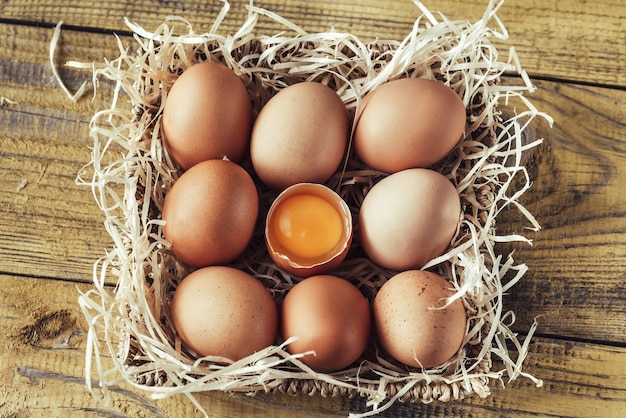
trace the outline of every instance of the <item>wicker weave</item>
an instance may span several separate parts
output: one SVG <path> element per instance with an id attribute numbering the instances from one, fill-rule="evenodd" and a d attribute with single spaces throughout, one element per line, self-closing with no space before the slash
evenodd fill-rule
<path id="1" fill-rule="evenodd" d="M 522 70 L 488 57 L 492 32 L 486 25 L 495 8 L 493 2 L 480 23 L 437 21 L 431 13 L 417 21 L 413 32 L 403 41 L 378 41 L 367 44 L 348 34 L 254 36 L 251 29 L 233 37 L 188 34 L 178 37 L 173 35 L 181 20 L 167 21 L 154 34 L 138 36 L 139 49 L 121 57 L 98 73 L 114 80 L 129 96 L 133 111 L 124 120 L 122 103 L 93 118 L 94 153 L 92 186 L 98 202 L 107 215 L 107 230 L 116 238 L 116 249 L 97 263 L 94 275 L 95 289 L 80 298 L 91 328 L 94 347 L 98 347 L 98 334 L 107 341 L 120 373 L 145 389 L 161 387 L 160 396 L 204 390 L 222 390 L 247 393 L 264 392 L 371 398 L 375 406 L 387 400 L 432 402 L 460 399 L 470 394 L 488 396 L 490 381 L 508 374 L 512 380 L 521 374 L 541 383 L 520 371 L 526 348 L 509 329 L 512 316 L 501 310 L 502 289 L 521 279 L 526 267 L 514 265 L 510 256 L 494 254 L 495 215 L 501 206 L 518 202 L 506 188 L 515 183 L 511 179 L 526 172 L 510 162 L 520 155 L 520 131 L 538 112 L 532 108 L 523 121 L 503 119 L 495 102 L 503 93 L 521 96 L 524 88 L 502 89 L 499 83 L 504 70 Z M 353 368 L 328 375 L 312 374 L 279 345 L 249 362 L 241 377 L 232 369 L 226 377 L 222 366 L 207 359 L 198 362 L 175 335 L 168 308 L 175 286 L 190 270 L 176 260 L 162 239 L 160 213 L 164 197 L 178 175 L 161 142 L 160 117 L 167 91 L 180 73 L 194 63 L 208 60 L 221 62 L 236 72 L 246 84 L 256 112 L 282 87 L 305 80 L 324 83 L 337 90 L 353 117 L 361 97 L 382 83 L 399 77 L 423 77 L 437 80 L 453 88 L 467 103 L 467 128 L 464 141 L 433 168 L 448 177 L 460 192 L 463 216 L 449 252 L 426 267 L 448 278 L 464 302 L 469 317 L 467 341 L 457 355 L 442 367 L 426 372 L 405 367 L 378 350 L 374 340 Z M 245 254 L 231 265 L 255 275 L 269 288 L 278 304 L 297 279 L 277 269 L 265 251 L 261 223 Z M 385 175 L 366 168 L 349 153 L 344 167 L 327 183 L 345 199 L 355 216 L 366 192 Z M 378 288 L 396 272 L 379 268 L 365 258 L 359 246 L 357 237 L 344 264 L 334 273 L 351 281 L 372 301 Z M 105 164 L 104 150 L 113 143 L 121 144 L 126 153 L 122 159 Z M 256 179 L 262 205 L 266 211 L 275 195 Z M 119 282 L 114 295 L 103 287 L 101 276 L 113 273 Z M 123 186 L 123 199 L 112 206 L 110 197 Z M 503 367 L 492 371 L 494 354 Z M 87 352 L 88 365 L 100 349 Z M 263 361 L 276 361 L 269 372 Z M 519 353 L 508 356 L 510 345 Z M 121 187 L 121 178 L 131 179 Z M 473 86 L 468 80 L 480 79 Z"/>

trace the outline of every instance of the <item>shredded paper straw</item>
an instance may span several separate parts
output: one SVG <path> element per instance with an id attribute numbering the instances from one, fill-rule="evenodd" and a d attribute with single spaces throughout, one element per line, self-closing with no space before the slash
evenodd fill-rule
<path id="1" fill-rule="evenodd" d="M 527 272 L 526 266 L 497 251 L 498 242 L 530 242 L 519 234 L 499 235 L 494 222 L 505 207 L 520 211 L 531 230 L 539 230 L 539 224 L 519 200 L 531 183 L 521 155 L 541 143 L 540 138 L 529 143 L 523 134 L 537 116 L 551 122 L 550 117 L 536 109 L 525 95 L 535 89 L 511 47 L 505 60 L 491 42 L 507 40 L 507 32 L 496 13 L 503 3 L 491 0 L 482 19 L 474 23 L 450 19 L 415 2 L 420 16 L 405 39 L 366 42 L 347 32 L 310 33 L 279 15 L 250 4 L 248 18 L 234 35 L 217 34 L 230 6 L 226 1 L 209 33 L 195 33 L 190 22 L 173 15 L 152 32 L 133 22 L 125 21 L 134 34 L 135 50 L 129 50 L 119 38 L 119 58 L 92 65 L 95 80 L 105 78 L 115 82 L 112 106 L 95 114 L 91 122 L 92 160 L 77 176 L 77 183 L 88 186 L 105 217 L 104 225 L 114 244 L 94 265 L 93 288 L 78 298 L 88 323 L 86 381 L 91 388 L 93 369 L 102 389 L 125 380 L 151 393 L 155 399 L 184 393 L 202 410 L 192 394 L 200 391 L 318 393 L 324 396 L 363 396 L 369 410 L 360 416 L 375 415 L 398 401 L 449 401 L 472 395 L 487 397 L 494 380 L 503 384 L 522 376 L 541 386 L 541 380 L 521 370 L 536 323 L 523 339 L 511 330 L 514 314 L 503 309 L 503 297 Z M 174 331 L 168 307 L 177 283 L 190 271 L 173 256 L 163 236 L 160 213 L 166 193 L 179 176 L 161 141 L 160 120 L 169 89 L 180 74 L 195 62 L 218 61 L 232 69 L 246 84 L 256 112 L 281 88 L 305 80 L 325 83 L 337 91 L 353 116 L 363 96 L 383 83 L 402 77 L 419 77 L 438 80 L 456 91 L 466 105 L 468 117 L 463 141 L 442 161 L 433 167 L 452 181 L 461 198 L 463 212 L 450 250 L 423 267 L 445 276 L 456 291 L 453 299 L 462 299 L 468 315 L 468 326 L 462 349 L 444 365 L 428 370 L 412 369 L 399 364 L 372 345 L 352 368 L 334 373 L 316 373 L 285 349 L 287 342 L 280 342 L 234 363 L 211 357 L 199 358 L 185 348 Z M 231 264 L 257 277 L 269 288 L 278 304 L 297 279 L 278 269 L 269 259 L 260 227 L 244 255 Z M 366 192 L 385 175 L 362 166 L 350 153 L 340 171 L 327 183 L 345 199 L 355 215 Z M 371 302 L 381 285 L 396 272 L 377 267 L 360 254 L 358 244 L 335 274 L 353 282 Z M 286 28 L 271 37 L 254 34 L 258 19 L 271 19 Z M 515 99 L 518 104 L 515 114 L 503 116 L 499 106 Z M 259 184 L 261 202 L 268 207 L 275 195 Z M 112 357 L 114 368 L 105 368 L 103 357 Z"/>

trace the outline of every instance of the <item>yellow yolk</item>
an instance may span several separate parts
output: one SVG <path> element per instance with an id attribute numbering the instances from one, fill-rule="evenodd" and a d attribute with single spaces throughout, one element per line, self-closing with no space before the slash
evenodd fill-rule
<path id="1" fill-rule="evenodd" d="M 317 196 L 305 194 L 300 194 L 289 197 L 276 208 L 274 220 L 271 226 L 275 235 L 285 251 L 295 256 L 310 259 L 317 258 L 331 251 L 340 240 L 343 232 L 343 226 L 341 217 L 335 208 L 329 202 Z"/>

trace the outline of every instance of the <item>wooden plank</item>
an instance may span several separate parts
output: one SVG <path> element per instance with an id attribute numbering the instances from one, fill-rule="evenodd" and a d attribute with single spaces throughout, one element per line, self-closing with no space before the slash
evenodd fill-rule
<path id="1" fill-rule="evenodd" d="M 85 291 L 89 286 L 54 280 L 27 278 L 0 274 L 0 325 L 7 337 L 0 341 L 0 415 L 5 416 L 59 416 L 86 417 L 98 414 L 105 416 L 176 416 L 201 417 L 189 399 L 181 395 L 165 399 L 150 399 L 149 394 L 124 383 L 111 387 L 110 402 L 106 403 L 101 391 L 96 388 L 94 396 L 84 386 L 84 358 L 86 323 L 76 303 L 79 290 Z M 537 388 L 529 379 L 521 379 L 502 389 L 494 382 L 492 396 L 485 399 L 475 397 L 456 402 L 427 404 L 397 404 L 379 416 L 384 417 L 433 417 L 466 416 L 496 417 L 507 416 L 524 417 L 539 416 L 588 417 L 592 416 L 619 417 L 626 415 L 626 348 L 539 338 L 532 342 L 524 370 L 544 380 L 544 388 Z M 363 400 L 270 394 L 253 397 L 215 393 L 198 394 L 198 401 L 214 416 L 233 417 L 243 416 L 287 418 L 293 416 L 331 418 L 366 409 Z M 105 367 L 111 367 L 110 360 L 104 357 Z"/>
<path id="2" fill-rule="evenodd" d="M 0 271 L 38 276 L 59 277 L 86 281 L 91 280 L 91 264 L 105 254 L 104 250 L 110 246 L 110 240 L 106 237 L 102 226 L 103 216 L 95 205 L 90 190 L 86 187 L 78 187 L 75 182 L 76 175 L 90 157 L 85 140 L 51 139 L 38 124 L 23 124 L 24 115 L 17 115 L 18 122 L 12 127 L 25 126 L 20 134 L 25 136 L 27 131 L 35 127 L 27 137 L 8 136 L 4 131 L 0 137 L 0 176 L 3 180 L 0 187 Z M 72 122 L 64 118 L 72 115 L 67 113 L 59 119 L 52 115 L 58 112 L 54 109 L 39 109 L 48 116 L 34 120 L 72 126 Z M 8 120 L 14 119 L 11 111 L 0 110 L 0 118 L 9 113 Z"/>
<path id="3" fill-rule="evenodd" d="M 91 281 L 91 266 L 96 259 L 104 255 L 111 242 L 102 228 L 103 217 L 96 205 L 89 188 L 76 186 L 75 180 L 78 173 L 90 158 L 89 121 L 96 110 L 104 108 L 112 98 L 112 86 L 104 81 L 95 100 L 85 97 L 77 103 L 72 102 L 58 86 L 48 59 L 52 30 L 24 26 L 0 25 L 0 81 L 0 94 L 4 100 L 0 113 L 0 176 L 3 180 L 0 185 L 0 271 L 27 275 L 57 277 L 86 281 Z M 116 50 L 115 41 L 108 36 L 97 42 L 98 36 L 83 36 L 74 33 L 79 42 L 63 42 L 59 44 L 56 64 L 61 67 L 66 60 L 101 60 L 104 55 Z M 73 92 L 85 80 L 91 80 L 91 71 L 65 71 L 61 68 L 60 75 Z"/>
<path id="4" fill-rule="evenodd" d="M 538 90 L 532 97 L 536 106 L 552 115 L 556 121 L 552 130 L 538 125 L 532 135 L 545 138 L 545 142 L 527 162 L 535 183 L 523 200 L 528 209 L 536 216 L 543 229 L 536 233 L 526 233 L 534 242 L 533 246 L 516 246 L 515 258 L 529 265 L 529 277 L 520 283 L 508 297 L 509 305 L 517 313 L 522 325 L 529 326 L 535 317 L 539 317 L 539 332 L 604 341 L 626 342 L 626 249 L 623 242 L 626 229 L 626 197 L 622 191 L 626 180 L 626 149 L 624 120 L 626 120 L 626 92 L 622 91 L 559 83 L 537 82 Z M 503 217 L 500 224 L 503 229 L 523 233 L 522 224 Z"/>
<path id="5" fill-rule="evenodd" d="M 104 255 L 104 251 L 109 245 L 102 227 L 102 216 L 92 202 L 90 190 L 76 186 L 74 180 L 86 157 L 84 146 L 61 144 L 43 140 L 8 140 L 3 137 L 0 141 L 2 149 L 0 175 L 3 179 L 0 191 L 0 271 L 37 276 L 59 277 L 85 281 L 91 280 L 91 266 L 96 259 Z"/>
<path id="6" fill-rule="evenodd" d="M 529 275 L 506 296 L 506 307 L 515 310 L 518 320 L 514 328 L 523 333 L 538 316 L 540 338 L 533 338 L 524 371 L 545 380 L 542 389 L 523 378 L 485 399 L 472 398 L 446 404 L 397 404 L 380 417 L 505 416 L 621 417 L 626 415 L 626 255 L 623 238 L 626 227 L 624 185 L 626 98 L 623 67 L 625 3 L 620 0 L 541 2 L 507 1 L 501 13 L 524 64 L 541 89 L 531 97 L 536 105 L 556 118 L 554 130 L 537 125 L 532 136 L 545 136 L 546 143 L 529 157 L 529 167 L 535 184 L 524 200 L 545 229 L 537 233 L 524 233 L 534 239 L 533 248 L 514 244 L 516 260 L 529 264 Z M 89 31 L 64 30 L 56 59 L 59 64 L 67 60 L 87 61 L 116 56 L 115 40 L 101 30 L 124 29 L 120 16 L 127 15 L 151 29 L 172 11 L 192 16 L 199 31 L 207 30 L 219 9 L 220 3 L 113 1 L 104 8 L 82 3 L 10 0 L 0 5 L 0 97 L 0 245 L 0 324 L 7 337 L 0 342 L 0 416 L 201 416 L 183 395 L 158 401 L 124 383 L 113 388 L 111 403 L 105 404 L 98 390 L 93 398 L 83 386 L 86 325 L 76 304 L 77 289 L 87 289 L 91 273 L 91 265 L 109 244 L 90 192 L 73 184 L 75 173 L 88 161 L 88 121 L 95 110 L 107 105 L 112 90 L 104 85 L 93 103 L 87 98 L 76 103 L 70 102 L 56 84 L 47 61 L 52 27 L 60 19 Z M 289 2 L 272 0 L 262 3 L 314 31 L 334 26 L 364 36 L 401 37 L 410 29 L 416 10 L 411 2 L 329 1 Z M 198 396 L 201 404 L 215 416 L 303 416 L 334 417 L 365 410 L 362 400 L 266 395 L 250 398 L 209 392 Z M 427 6 L 439 8 L 452 17 L 478 19 L 487 0 L 470 0 L 457 9 L 458 0 L 426 1 Z M 229 34 L 244 20 L 246 2 L 233 2 L 233 14 L 223 26 Z M 64 79 L 73 91 L 89 76 L 89 71 L 60 70 Z M 501 229 L 522 232 L 523 224 L 512 212 L 498 223 Z M 276 31 L 276 25 L 264 17 L 258 30 Z M 572 80 L 576 83 L 540 82 L 540 78 Z M 596 85 L 619 86 L 609 90 Z"/>
<path id="7" fill-rule="evenodd" d="M 539 317 L 540 333 L 618 342 L 625 342 L 626 309 L 623 303 L 626 272 L 625 252 L 622 239 L 626 226 L 624 214 L 625 198 L 621 190 L 625 173 L 619 169 L 625 165 L 624 130 L 626 91 L 537 81 L 538 91 L 530 97 L 540 109 L 552 115 L 556 121 L 553 129 L 537 126 L 533 136 L 545 136 L 546 142 L 528 162 L 535 182 L 526 199 L 528 207 L 537 217 L 543 228 L 539 233 L 526 233 L 514 216 L 499 223 L 502 229 L 526 234 L 535 241 L 533 247 L 516 245 L 515 260 L 529 264 L 530 273 L 508 296 L 506 307 L 514 310 L 519 318 L 515 330 L 526 333 L 535 317 Z M 10 122 L 0 125 L 0 235 L 0 271 L 7 273 L 89 280 L 93 263 L 111 244 L 102 225 L 103 218 L 88 188 L 75 186 L 74 179 L 81 167 L 89 161 L 88 121 L 95 110 L 107 106 L 111 95 L 111 86 L 102 85 L 94 102 L 87 98 L 72 103 L 53 81 L 47 58 L 51 29 L 0 24 L 0 39 L 10 39 L 16 46 L 13 51 L 0 48 L 0 74 L 14 74 L 0 80 L 1 94 L 17 103 L 0 107 L 0 119 Z M 109 35 L 64 30 L 58 62 L 116 56 L 117 46 Z M 63 74 L 69 85 L 76 87 L 87 77 L 84 71 L 71 71 Z"/>
<path id="8" fill-rule="evenodd" d="M 504 51 L 511 45 L 515 46 L 526 69 L 535 76 L 559 78 L 611 85 L 626 85 L 626 74 L 623 70 L 623 57 L 626 52 L 626 39 L 623 22 L 626 17 L 626 4 L 621 0 L 603 0 L 590 3 L 571 0 L 556 2 L 529 2 L 521 0 L 507 0 L 498 15 L 506 26 L 510 36 L 509 42 L 501 45 Z M 76 26 L 119 31 L 129 30 L 122 21 L 125 16 L 151 30 L 155 29 L 167 15 L 175 14 L 187 18 L 198 32 L 209 31 L 223 4 L 216 0 L 211 2 L 197 1 L 164 2 L 119 0 L 107 3 L 105 7 L 94 7 L 89 3 L 81 1 L 23 0 L 9 0 L 2 5 L 2 18 L 53 25 L 60 21 Z M 411 1 L 343 0 L 298 0 L 287 2 L 279 0 L 268 0 L 257 4 L 291 20 L 310 32 L 328 31 L 332 28 L 338 31 L 350 32 L 367 41 L 377 38 L 401 40 L 410 30 L 420 11 Z M 481 18 L 488 0 L 472 0 L 464 2 L 461 9 L 457 0 L 423 0 L 424 4 L 431 10 L 439 10 L 452 19 L 465 19 L 473 22 Z M 232 1 L 230 12 L 219 32 L 232 35 L 245 20 L 247 1 Z M 258 34 L 273 34 L 281 28 L 268 18 L 262 18 L 258 25 Z"/>
<path id="9" fill-rule="evenodd" d="M 4 124 L 14 128 L 21 125 L 30 126 L 43 115 L 43 125 L 34 127 L 49 136 L 64 135 L 60 139 L 65 140 L 89 142 L 87 130 L 75 128 L 87 126 L 92 113 L 105 107 L 110 103 L 112 96 L 111 83 L 102 80 L 97 96 L 92 97 L 93 88 L 77 103 L 72 102 L 63 92 L 53 74 L 49 56 L 54 28 L 47 28 L 0 23 L 0 81 L 2 88 L 0 95 L 4 100 L 0 109 L 11 112 L 3 117 Z M 61 78 L 71 92 L 75 92 L 84 81 L 91 82 L 92 73 L 89 69 L 79 70 L 66 67 L 65 63 L 72 60 L 84 63 L 103 63 L 105 58 L 111 59 L 119 55 L 117 41 L 113 35 L 75 32 L 63 29 L 55 50 L 54 63 Z M 75 126 L 65 126 L 62 131 L 57 124 L 62 121 L 73 121 Z M 22 132 L 6 131 L 14 136 Z M 53 108 L 57 113 L 50 113 Z"/>
<path id="10" fill-rule="evenodd" d="M 6 336 L 0 342 L 0 416 L 65 416 L 69 412 L 71 417 L 112 416 L 146 416 L 167 417 L 180 416 L 197 417 L 201 416 L 190 400 L 181 395 L 163 400 L 150 400 L 148 394 L 133 388 L 130 384 L 121 384 L 111 388 L 109 404 L 94 381 L 95 391 L 93 397 L 86 388 L 84 379 L 86 322 L 76 302 L 80 291 L 85 291 L 89 286 L 60 281 L 0 275 L 0 325 Z M 243 397 L 234 397 L 221 393 L 212 393 L 201 396 L 206 405 L 217 416 L 267 416 L 268 412 L 274 416 L 286 418 L 292 415 L 298 407 L 311 414 L 315 411 L 326 411 L 325 417 L 338 416 L 334 411 L 341 407 L 341 400 L 327 398 L 308 399 L 302 403 L 286 404 L 275 412 L 272 403 L 251 401 Z M 104 357 L 105 367 L 111 368 L 113 364 Z"/>

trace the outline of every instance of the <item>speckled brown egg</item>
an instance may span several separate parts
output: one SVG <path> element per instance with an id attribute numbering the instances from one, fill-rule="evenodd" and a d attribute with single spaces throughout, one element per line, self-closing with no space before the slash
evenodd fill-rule
<path id="1" fill-rule="evenodd" d="M 403 270 L 422 267 L 429 261 L 445 252 L 450 245 L 457 228 L 461 214 L 460 197 L 455 187 L 445 176 L 431 169 L 419 168 L 404 170 L 391 174 L 374 185 L 366 195 L 360 208 L 358 223 L 358 235 L 362 248 L 371 260 L 382 266 L 396 270 Z"/>
<path id="2" fill-rule="evenodd" d="M 285 88 L 270 99 L 261 110 L 254 124 L 251 135 L 250 154 L 254 169 L 263 183 L 274 189 L 281 190 L 293 184 L 305 182 L 322 183 L 328 180 L 337 170 L 343 158 L 346 149 L 349 130 L 349 120 L 346 108 L 338 94 L 328 86 L 315 82 L 301 82 Z"/>
<path id="3" fill-rule="evenodd" d="M 278 327 L 278 315 L 276 305 L 269 291 L 254 277 L 240 270 L 224 266 L 211 266 L 194 271 L 184 278 L 175 291 L 171 304 L 171 315 L 174 327 L 183 342 L 199 356 L 217 356 L 236 361 L 275 343 Z"/>
<path id="4" fill-rule="evenodd" d="M 345 368 L 358 359 L 365 349 L 370 335 L 371 315 L 369 304 L 358 288 L 343 278 L 331 275 L 316 275 L 303 280 L 294 286 L 287 294 L 281 307 L 282 335 L 284 339 L 296 336 L 300 338 L 287 346 L 288 351 L 293 354 L 315 351 L 315 355 L 305 355 L 299 359 L 316 371 L 331 372 Z"/>
<path id="5" fill-rule="evenodd" d="M 252 117 L 251 102 L 246 88 L 243 83 L 231 69 L 220 63 L 214 62 L 205 62 L 191 65 L 176 80 L 168 93 L 163 111 L 162 124 L 164 142 L 173 160 L 184 170 L 204 160 L 227 158 L 235 162 L 240 162 L 248 151 Z"/>
<path id="6" fill-rule="evenodd" d="M 465 106 L 460 98 L 452 89 L 440 82 L 421 78 L 404 78 L 391 81 L 380 86 L 365 96 L 357 121 L 354 136 L 354 144 L 356 153 L 361 160 L 374 169 L 389 173 L 393 173 L 404 169 L 430 166 L 440 160 L 452 150 L 462 137 L 465 128 L 466 118 Z"/>
<path id="7" fill-rule="evenodd" d="M 461 347 L 466 331 L 466 311 L 460 298 L 446 306 L 447 299 L 454 294 L 453 286 L 444 278 L 434 273 L 420 270 L 408 270 L 395 275 L 381 287 L 373 303 L 373 315 L 377 341 L 385 351 L 397 360 L 409 366 L 421 368 L 430 368 L 439 366 L 454 356 Z"/>
<path id="8" fill-rule="evenodd" d="M 226 264 L 241 254 L 252 238 L 259 209 L 259 201 L 256 187 L 250 175 L 240 166 L 227 160 L 208 160 L 195 165 L 181 175 L 167 194 L 162 211 L 162 219 L 166 222 L 163 230 L 164 238 L 170 243 L 173 253 L 181 260 L 189 265 L 197 267 Z"/>

